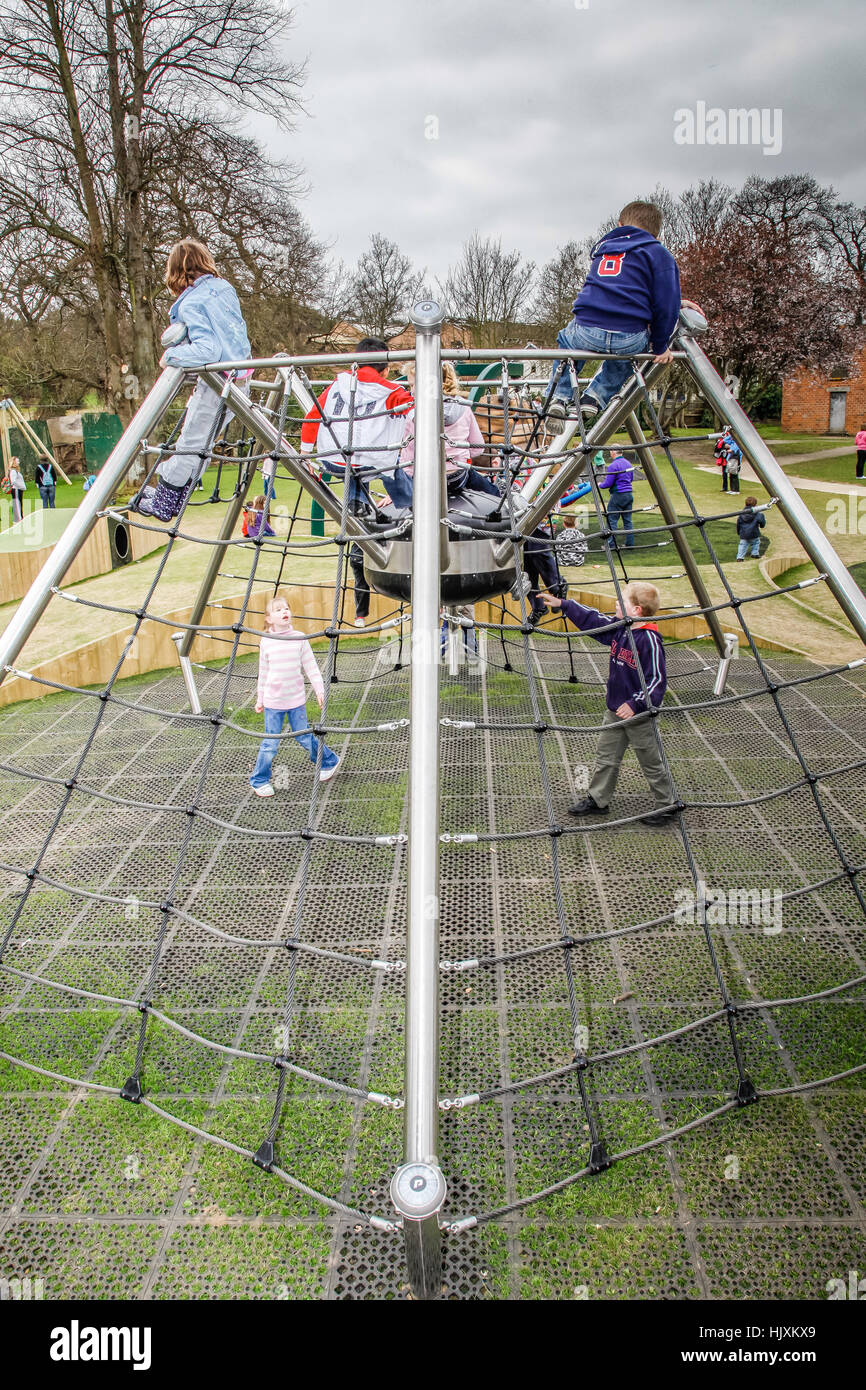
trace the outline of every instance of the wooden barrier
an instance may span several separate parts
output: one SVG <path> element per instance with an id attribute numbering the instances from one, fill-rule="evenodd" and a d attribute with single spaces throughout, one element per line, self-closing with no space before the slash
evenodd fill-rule
<path id="1" fill-rule="evenodd" d="M 133 631 L 132 624 L 37 665 L 28 674 L 35 679 L 8 676 L 0 687 L 0 708 L 24 700 L 38 699 L 53 692 L 38 682 L 42 680 L 73 687 L 104 686 L 110 678 Z M 191 606 L 160 616 L 164 621 L 145 621 L 122 665 L 122 679 L 178 666 L 177 649 L 170 636 L 191 618 Z M 192 661 L 201 662 L 228 658 L 235 638 L 230 626 L 238 620 L 244 594 L 238 594 L 208 605 L 203 620 L 204 627 L 225 627 L 224 633 L 198 632 L 191 653 Z M 314 588 L 288 585 L 280 587 L 294 613 L 296 627 L 305 632 L 319 631 L 330 625 L 333 602 L 333 587 Z M 264 609 L 269 593 L 263 590 L 251 597 L 245 626 L 264 629 Z M 374 625 L 394 614 L 394 600 L 372 593 L 369 622 Z M 240 640 L 239 655 L 257 651 L 259 638 L 253 633 L 243 633 Z M 362 635 L 349 627 L 346 637 Z"/>
<path id="2" fill-rule="evenodd" d="M 53 549 L 53 544 L 36 548 L 25 545 L 21 550 L 0 550 L 0 592 L 5 603 L 22 598 L 28 591 Z M 67 572 L 63 582 L 63 587 L 110 572 L 112 565 L 108 518 L 102 517 L 98 521 Z M 128 533 L 132 560 L 138 560 L 164 545 L 165 539 L 154 531 L 130 527 Z M 34 517 L 38 519 L 41 513 L 37 510 L 26 517 L 25 522 Z"/>
<path id="3" fill-rule="evenodd" d="M 40 664 L 29 673 L 33 677 L 75 687 L 101 686 L 107 683 L 133 630 L 130 625 Z M 177 667 L 177 649 L 170 636 L 189 620 L 192 606 L 165 615 L 165 622 L 146 621 L 122 666 L 123 678 Z M 208 605 L 202 625 L 227 629 L 223 633 L 198 632 L 191 655 L 196 663 L 228 658 L 234 637 L 230 627 L 237 621 L 244 594 L 238 594 Z M 300 631 L 318 632 L 330 624 L 333 602 L 333 587 L 285 586 L 280 590 L 287 598 Z M 53 693 L 36 680 L 8 677 L 0 687 L 0 707 Z M 661 624 L 665 639 L 694 640 L 710 637 L 704 618 L 686 614 Z M 615 611 L 613 598 L 570 587 L 570 598 L 607 614 Z M 250 599 L 246 626 L 264 629 L 264 608 L 269 594 L 262 590 Z M 374 625 L 394 614 L 393 600 L 372 592 L 369 622 Z M 475 605 L 476 620 L 488 623 L 502 622 L 502 603 L 484 601 Z M 798 652 L 794 647 L 754 633 L 761 646 L 781 652 Z M 505 600 L 506 620 L 518 626 L 521 619 L 517 603 L 508 595 Z M 256 652 L 259 639 L 253 634 L 242 634 L 238 654 Z M 566 630 L 563 619 L 552 619 L 544 628 L 557 632 Z M 347 641 L 362 634 L 350 628 L 346 632 Z"/>

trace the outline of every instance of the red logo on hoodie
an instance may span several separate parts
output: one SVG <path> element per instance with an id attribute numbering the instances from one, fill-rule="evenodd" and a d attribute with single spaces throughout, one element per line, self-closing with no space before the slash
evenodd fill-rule
<path id="1" fill-rule="evenodd" d="M 599 264 L 598 271 L 598 276 L 617 276 L 620 274 L 625 252 L 613 254 L 609 253 L 604 254 L 601 259 Z"/>

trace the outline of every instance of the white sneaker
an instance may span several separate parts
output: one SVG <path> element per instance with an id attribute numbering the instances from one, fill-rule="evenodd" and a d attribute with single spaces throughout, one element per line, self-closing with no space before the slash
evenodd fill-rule
<path id="1" fill-rule="evenodd" d="M 365 618 L 359 617 L 354 620 L 354 626 L 357 628 L 365 628 Z"/>
<path id="2" fill-rule="evenodd" d="M 332 779 L 335 774 L 339 771 L 342 765 L 343 760 L 341 757 L 333 766 L 320 772 L 319 777 L 319 782 L 326 782 Z"/>
<path id="3" fill-rule="evenodd" d="M 260 797 L 270 797 L 274 795 L 274 787 L 269 783 L 262 786 L 252 788 L 255 794 Z"/>

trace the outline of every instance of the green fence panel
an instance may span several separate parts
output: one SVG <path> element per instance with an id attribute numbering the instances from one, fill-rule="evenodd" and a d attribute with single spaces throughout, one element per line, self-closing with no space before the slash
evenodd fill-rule
<path id="1" fill-rule="evenodd" d="M 99 471 L 122 434 L 124 428 L 118 415 L 108 412 L 89 412 L 82 415 L 82 426 L 85 458 L 88 473 Z"/>
<path id="2" fill-rule="evenodd" d="M 38 458 L 36 451 L 21 431 L 10 422 L 9 435 L 12 455 L 18 457 L 20 461 L 22 472 L 26 480 L 33 481 L 35 474 L 35 469 Z M 51 444 L 49 430 L 46 422 L 38 420 L 28 420 L 28 424 L 33 431 L 45 444 L 49 452 L 53 455 L 53 448 Z"/>

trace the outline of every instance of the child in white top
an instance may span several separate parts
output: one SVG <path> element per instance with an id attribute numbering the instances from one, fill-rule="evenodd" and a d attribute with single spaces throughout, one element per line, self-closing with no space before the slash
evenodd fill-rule
<path id="1" fill-rule="evenodd" d="M 273 787 L 270 780 L 272 765 L 279 747 L 277 735 L 281 734 L 286 720 L 315 765 L 319 749 L 318 740 L 309 730 L 305 699 L 304 673 L 312 686 L 321 709 L 323 704 L 324 690 L 322 677 L 308 641 L 292 627 L 292 615 L 285 597 L 278 595 L 268 601 L 265 611 L 267 634 L 261 639 L 257 692 L 255 709 L 258 714 L 264 712 L 265 733 L 272 736 L 261 741 L 258 757 L 250 781 L 253 791 L 260 797 L 273 796 Z M 340 758 L 323 743 L 320 781 L 329 781 L 339 769 Z"/>

